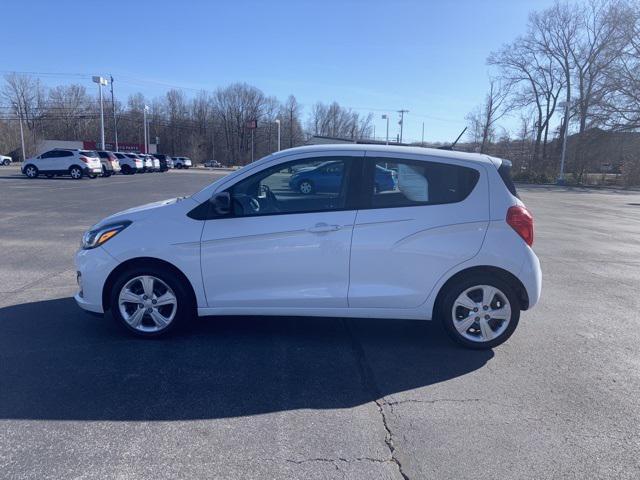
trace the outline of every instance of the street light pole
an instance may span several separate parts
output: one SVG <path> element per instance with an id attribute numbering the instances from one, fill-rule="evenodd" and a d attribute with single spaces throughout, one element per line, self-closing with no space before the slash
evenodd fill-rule
<path id="1" fill-rule="evenodd" d="M 403 139 L 403 134 L 404 114 L 409 112 L 408 110 L 402 109 L 397 112 L 400 114 L 400 122 L 399 120 L 400 130 L 399 143 L 402 143 Z"/>
<path id="2" fill-rule="evenodd" d="M 564 123 L 563 128 L 563 138 L 561 158 L 560 174 L 557 183 L 563 185 L 565 180 L 564 179 L 564 171 L 566 150 L 568 131 L 569 116 L 569 112 L 570 102 L 563 102 L 565 107 Z"/>
<path id="3" fill-rule="evenodd" d="M 277 124 L 277 150 L 280 151 L 281 149 L 281 123 L 280 119 L 276 119 L 275 121 Z"/>
<path id="4" fill-rule="evenodd" d="M 98 84 L 99 86 L 100 113 L 101 123 L 101 149 L 105 151 L 105 142 L 104 121 L 103 96 L 102 90 L 102 86 L 109 84 L 106 79 L 100 76 L 93 76 L 92 78 L 93 82 Z"/>
<path id="5" fill-rule="evenodd" d="M 25 146 L 24 135 L 23 126 L 22 113 L 20 105 L 18 102 L 17 106 L 19 118 L 20 132 L 21 138 L 22 158 L 23 162 L 24 162 L 26 158 L 25 153 Z"/>
<path id="6" fill-rule="evenodd" d="M 386 145 L 390 144 L 389 143 L 389 115 L 387 114 L 383 114 L 382 117 L 382 119 L 386 119 Z"/>
<path id="7" fill-rule="evenodd" d="M 144 105 L 143 111 L 144 133 L 144 153 L 147 154 L 148 152 L 148 139 L 147 118 L 147 112 L 149 108 L 147 105 Z"/>
<path id="8" fill-rule="evenodd" d="M 118 140 L 117 127 L 116 110 L 114 96 L 113 84 L 114 80 L 113 81 L 113 76 L 110 76 L 110 86 L 112 105 L 113 117 L 114 135 L 115 151 L 119 151 Z"/>
<path id="9" fill-rule="evenodd" d="M 422 122 L 422 135 L 421 146 L 424 147 L 424 122 Z"/>

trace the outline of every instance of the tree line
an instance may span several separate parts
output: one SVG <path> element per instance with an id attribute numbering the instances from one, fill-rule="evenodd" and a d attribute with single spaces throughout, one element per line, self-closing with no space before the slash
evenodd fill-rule
<path id="1" fill-rule="evenodd" d="M 472 148 L 485 153 L 504 153 L 506 149 L 518 163 L 517 170 L 524 178 L 550 178 L 557 174 L 566 130 L 570 136 L 566 151 L 566 170 L 576 182 L 583 182 L 588 172 L 598 171 L 602 163 L 620 163 L 628 183 L 640 183 L 639 169 L 640 145 L 637 135 L 629 134 L 640 129 L 640 4 L 634 0 L 590 0 L 581 3 L 558 2 L 544 10 L 530 13 L 525 33 L 488 56 L 487 62 L 491 70 L 489 88 L 483 103 L 467 115 L 470 143 Z M 614 137 L 628 144 L 628 148 L 594 154 L 594 146 Z M 511 134 L 500 127 L 500 121 L 507 115 L 519 118 L 519 128 Z"/>
<path id="2" fill-rule="evenodd" d="M 246 83 L 235 83 L 212 92 L 202 91 L 189 99 L 182 90 L 171 89 L 162 97 L 148 99 L 142 93 L 132 94 L 125 103 L 104 95 L 105 141 L 112 142 L 117 128 L 118 142 L 144 144 L 143 121 L 146 106 L 150 143 L 158 143 L 159 151 L 172 155 L 186 155 L 197 161 L 214 158 L 224 164 L 243 165 L 251 160 L 252 150 L 255 160 L 278 149 L 278 122 L 280 127 L 280 145 L 282 149 L 298 146 L 305 142 L 307 135 L 323 135 L 354 139 L 370 136 L 372 128 L 372 115 L 364 116 L 335 102 L 330 104 L 318 103 L 312 106 L 305 125 L 302 118 L 302 107 L 292 94 L 283 102 Z M 0 152 L 16 151 L 21 146 L 19 118 L 23 119 L 26 156 L 36 153 L 37 141 L 44 139 L 69 140 L 95 140 L 100 138 L 100 105 L 96 95 L 89 94 L 84 86 L 75 84 L 46 88 L 37 77 L 12 72 L 4 77 L 4 84 L 0 90 Z M 255 119 L 258 127 L 252 132 L 252 123 Z"/>

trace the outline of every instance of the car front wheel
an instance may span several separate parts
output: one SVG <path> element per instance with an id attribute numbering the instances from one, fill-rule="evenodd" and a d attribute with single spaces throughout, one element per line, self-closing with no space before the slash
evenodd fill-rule
<path id="1" fill-rule="evenodd" d="M 166 334 L 188 318 L 193 311 L 187 290 L 174 274 L 161 268 L 154 267 L 133 268 L 120 276 L 115 283 L 111 293 L 111 313 L 120 325 L 136 336 L 145 337 L 153 337 Z"/>
<path id="2" fill-rule="evenodd" d="M 305 180 L 300 183 L 299 188 L 300 192 L 305 195 L 313 193 L 313 184 L 309 181 Z"/>
<path id="3" fill-rule="evenodd" d="M 11 162 L 10 160 L 6 159 L 3 161 L 3 165 L 5 166 L 9 166 Z"/>
<path id="4" fill-rule="evenodd" d="M 519 301 L 512 287 L 501 279 L 490 275 L 472 275 L 465 278 L 448 288 L 440 307 L 439 315 L 445 329 L 451 338 L 458 343 L 468 348 L 475 349 L 490 349 L 503 343 L 511 336 L 518 324 L 520 313 Z"/>
<path id="5" fill-rule="evenodd" d="M 25 168 L 24 172 L 27 177 L 32 179 L 38 177 L 39 173 L 38 169 L 34 166 L 33 165 L 29 165 Z"/>

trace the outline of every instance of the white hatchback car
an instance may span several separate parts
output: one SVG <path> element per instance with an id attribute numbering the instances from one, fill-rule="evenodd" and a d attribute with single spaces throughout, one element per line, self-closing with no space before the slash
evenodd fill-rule
<path id="1" fill-rule="evenodd" d="M 290 149 L 267 157 L 218 180 L 192 196 L 153 203 L 115 214 L 94 225 L 84 236 L 76 260 L 79 291 L 75 298 L 80 307 L 99 314 L 110 310 L 117 322 L 138 336 L 157 336 L 196 315 L 298 315 L 430 320 L 437 317 L 455 340 L 470 348 L 491 348 L 505 341 L 515 329 L 521 312 L 535 305 L 541 293 L 541 270 L 533 249 L 533 218 L 518 197 L 509 176 L 510 162 L 484 155 L 418 148 L 365 145 L 325 145 Z"/>
<path id="2" fill-rule="evenodd" d="M 22 168 L 22 173 L 29 178 L 37 178 L 41 173 L 48 178 L 56 176 L 64 176 L 68 175 L 75 179 L 81 179 L 84 175 L 94 179 L 98 174 L 102 174 L 102 164 L 96 151 L 71 149 L 56 148 L 26 160 Z"/>

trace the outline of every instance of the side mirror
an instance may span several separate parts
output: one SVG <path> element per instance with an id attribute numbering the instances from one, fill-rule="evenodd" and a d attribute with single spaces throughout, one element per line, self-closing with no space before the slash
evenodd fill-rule
<path id="1" fill-rule="evenodd" d="M 228 215 L 231 210 L 231 196 L 229 192 L 221 192 L 215 194 L 211 197 L 210 202 L 213 206 L 214 210 L 217 214 L 221 216 Z"/>

